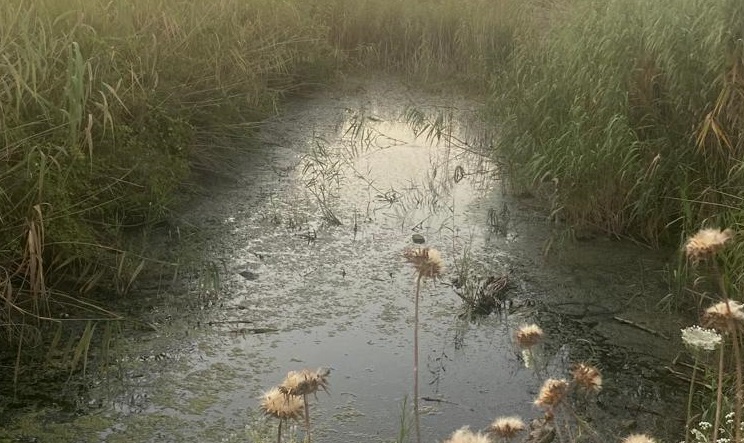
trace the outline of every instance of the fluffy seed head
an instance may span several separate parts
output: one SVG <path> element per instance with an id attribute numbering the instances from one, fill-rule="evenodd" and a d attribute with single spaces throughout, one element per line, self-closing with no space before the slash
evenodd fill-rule
<path id="1" fill-rule="evenodd" d="M 703 315 L 703 323 L 707 326 L 712 327 L 721 332 L 731 332 L 735 328 L 744 324 L 744 307 L 742 304 L 732 300 L 725 300 L 707 308 Z"/>
<path id="2" fill-rule="evenodd" d="M 558 405 L 565 396 L 568 389 L 568 382 L 564 379 L 552 379 L 552 378 L 545 381 L 541 388 L 537 398 L 534 402 L 536 406 L 549 409 Z"/>
<path id="3" fill-rule="evenodd" d="M 602 377 L 600 371 L 595 367 L 584 363 L 580 363 L 575 365 L 572 371 L 573 380 L 578 387 L 587 392 L 598 393 L 602 388 Z"/>
<path id="4" fill-rule="evenodd" d="M 522 431 L 526 428 L 525 424 L 522 419 L 516 416 L 509 417 L 500 417 L 494 420 L 488 429 L 489 432 L 499 437 L 510 439 L 514 437 L 518 433 Z"/>
<path id="5" fill-rule="evenodd" d="M 713 228 L 707 228 L 699 231 L 693 236 L 689 238 L 685 245 L 685 252 L 688 259 L 695 263 L 712 256 L 723 248 L 734 236 L 734 232 L 730 229 L 721 230 Z"/>
<path id="6" fill-rule="evenodd" d="M 328 392 L 328 379 L 329 371 L 326 369 L 320 369 L 313 371 L 309 369 L 303 369 L 299 371 L 290 371 L 285 379 L 278 388 L 283 394 L 290 396 L 301 396 L 316 393 L 319 389 Z"/>
<path id="7" fill-rule="evenodd" d="M 266 415 L 281 419 L 298 419 L 302 417 L 304 410 L 304 403 L 301 397 L 288 396 L 282 393 L 278 387 L 274 387 L 267 392 L 263 394 L 260 407 Z"/>
<path id="8" fill-rule="evenodd" d="M 656 443 L 656 440 L 644 434 L 632 434 L 625 438 L 622 442 L 623 443 Z"/>
<path id="9" fill-rule="evenodd" d="M 542 339 L 544 334 L 542 329 L 538 326 L 534 324 L 526 325 L 520 327 L 516 334 L 516 339 L 517 343 L 521 348 L 525 349 L 530 348 L 538 344 Z"/>
<path id="10" fill-rule="evenodd" d="M 721 342 L 723 337 L 714 330 L 702 328 L 696 325 L 681 330 L 682 335 L 682 339 L 687 348 L 693 353 L 701 353 L 713 351 Z"/>
<path id="11" fill-rule="evenodd" d="M 450 438 L 443 443 L 491 443 L 486 435 L 479 433 L 474 433 L 466 426 L 454 432 Z"/>
<path id="12" fill-rule="evenodd" d="M 404 251 L 404 256 L 407 261 L 413 265 L 419 275 L 423 277 L 432 278 L 438 277 L 443 272 L 444 266 L 440 253 L 436 249 L 428 248 L 415 248 Z"/>

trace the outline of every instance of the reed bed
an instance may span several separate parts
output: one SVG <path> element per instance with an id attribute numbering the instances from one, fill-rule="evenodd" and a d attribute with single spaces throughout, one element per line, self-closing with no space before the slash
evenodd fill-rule
<path id="1" fill-rule="evenodd" d="M 0 280 L 2 340 L 19 345 L 40 340 L 46 323 L 54 331 L 71 320 L 80 321 L 84 342 L 76 346 L 70 366 L 82 365 L 98 321 L 121 318 L 83 298 L 97 290 L 125 294 L 138 276 L 155 263 L 146 240 L 133 246 L 126 234 L 154 226 L 172 216 L 180 187 L 195 171 L 221 169 L 235 153 L 214 141 L 249 135 L 263 119 L 279 110 L 285 97 L 349 71 L 371 68 L 404 74 L 419 82 L 448 82 L 487 95 L 487 115 L 500 130 L 496 154 L 503 158 L 512 186 L 538 193 L 547 190 L 553 218 L 574 226 L 635 238 L 653 244 L 676 244 L 705 225 L 729 226 L 736 233 L 744 226 L 744 8 L 740 1 L 645 0 L 434 0 L 212 0 L 205 2 L 166 0 L 105 1 L 101 0 L 7 0 L 0 9 Z M 710 286 L 739 301 L 744 290 L 744 242 L 735 242 L 720 254 Z"/>
<path id="2" fill-rule="evenodd" d="M 677 243 L 686 233 L 695 232 L 705 220 L 735 216 L 740 221 L 741 196 L 744 186 L 742 163 L 744 125 L 742 104 L 744 51 L 740 30 L 744 27 L 744 9 L 740 2 L 728 1 L 712 3 L 695 0 L 647 2 L 636 0 L 578 0 L 532 3 L 530 14 L 535 17 L 532 29 L 523 32 L 509 62 L 494 85 L 493 115 L 504 126 L 499 148 L 510 166 L 515 186 L 531 189 L 548 188 L 554 193 L 554 217 L 579 227 L 596 229 L 620 236 L 630 236 L 652 243 Z"/>
<path id="3" fill-rule="evenodd" d="M 59 292 L 73 296 L 66 303 L 99 288 L 125 293 L 136 277 L 153 264 L 147 244 L 127 245 L 123 233 L 149 227 L 168 218 L 175 205 L 179 187 L 194 171 L 224 168 L 235 151 L 220 149 L 215 140 L 248 135 L 263 118 L 278 111 L 285 96 L 331 78 L 343 69 L 377 66 L 425 78 L 459 72 L 460 78 L 481 79 L 496 65 L 510 42 L 500 10 L 506 2 L 473 1 L 464 6 L 453 0 L 436 1 L 369 0 L 352 4 L 335 0 L 296 1 L 220 0 L 206 2 L 154 1 L 110 2 L 95 0 L 8 0 L 0 12 L 0 166 L 0 290 L 5 305 L 0 322 L 5 325 L 5 339 L 18 338 L 18 325 L 42 319 L 58 321 Z M 91 317 L 86 306 L 78 303 L 80 317 Z M 108 313 L 98 311 L 94 318 L 109 318 Z"/>

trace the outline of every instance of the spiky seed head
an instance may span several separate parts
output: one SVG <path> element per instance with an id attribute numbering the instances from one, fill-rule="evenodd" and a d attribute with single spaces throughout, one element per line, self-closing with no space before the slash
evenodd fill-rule
<path id="1" fill-rule="evenodd" d="M 594 366 L 584 363 L 580 363 L 575 365 L 572 371 L 573 380 L 580 388 L 586 392 L 598 393 L 602 388 L 602 377 L 600 371 Z"/>
<path id="2" fill-rule="evenodd" d="M 694 263 L 710 257 L 714 255 L 724 247 L 734 236 L 734 232 L 730 229 L 721 230 L 713 228 L 708 228 L 699 230 L 696 234 L 689 238 L 684 247 L 687 258 Z"/>
<path id="3" fill-rule="evenodd" d="M 621 442 L 624 443 L 656 443 L 656 440 L 644 434 L 633 434 L 628 436 Z"/>
<path id="4" fill-rule="evenodd" d="M 466 426 L 454 432 L 450 438 L 443 443 L 490 443 L 490 442 L 487 436 L 481 433 L 474 433 Z"/>
<path id="5" fill-rule="evenodd" d="M 404 256 L 407 261 L 412 264 L 420 276 L 428 278 L 434 278 L 440 276 L 444 269 L 444 263 L 438 250 L 431 248 L 413 248 L 405 251 Z"/>
<path id="6" fill-rule="evenodd" d="M 493 423 L 489 426 L 488 431 L 498 437 L 509 439 L 513 438 L 516 434 L 526 429 L 526 425 L 520 417 L 514 416 L 508 417 L 500 417 L 495 419 Z"/>
<path id="7" fill-rule="evenodd" d="M 536 406 L 548 409 L 552 408 L 559 404 L 566 395 L 568 388 L 568 382 L 564 379 L 551 379 L 546 380 L 543 384 L 537 398 L 534 403 Z"/>
<path id="8" fill-rule="evenodd" d="M 703 323 L 707 326 L 711 327 L 721 332 L 732 332 L 734 328 L 739 327 L 744 323 L 744 306 L 740 303 L 728 299 L 715 304 L 706 309 L 703 314 Z"/>
<path id="9" fill-rule="evenodd" d="M 542 329 L 535 324 L 522 325 L 516 333 L 516 339 L 517 343 L 520 348 L 527 349 L 532 347 L 538 344 L 542 339 L 544 334 Z"/>
<path id="10" fill-rule="evenodd" d="M 264 393 L 262 397 L 260 407 L 265 414 L 282 420 L 289 419 L 298 419 L 302 417 L 304 410 L 304 403 L 301 397 L 290 396 L 283 394 L 277 386 Z"/>
<path id="11" fill-rule="evenodd" d="M 299 371 L 290 371 L 283 382 L 278 388 L 283 394 L 290 396 L 302 396 L 316 393 L 319 389 L 328 392 L 328 379 L 329 371 L 326 369 L 318 369 L 314 371 L 309 369 L 303 369 Z"/>

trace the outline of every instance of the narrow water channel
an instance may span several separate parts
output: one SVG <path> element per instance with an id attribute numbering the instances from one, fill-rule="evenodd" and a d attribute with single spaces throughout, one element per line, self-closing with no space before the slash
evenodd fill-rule
<path id="1" fill-rule="evenodd" d="M 238 177 L 210 188 L 209 195 L 195 199 L 165 242 L 175 249 L 188 242 L 199 242 L 202 256 L 182 291 L 144 289 L 130 296 L 146 307 L 142 320 L 156 328 L 123 337 L 119 345 L 121 360 L 115 377 L 94 383 L 85 395 L 85 415 L 17 414 L 13 428 L 44 422 L 27 441 L 176 442 L 254 441 L 261 422 L 257 409 L 261 392 L 279 383 L 290 369 L 330 367 L 330 395 L 321 392 L 312 402 L 316 441 L 325 443 L 394 441 L 399 431 L 404 401 L 411 403 L 414 274 L 401 255 L 416 234 L 441 251 L 447 268 L 442 280 L 424 285 L 421 308 L 421 358 L 422 432 L 425 442 L 442 441 L 463 424 L 481 430 L 499 415 L 520 415 L 528 420 L 540 414 L 531 403 L 545 376 L 565 377 L 572 362 L 589 361 L 603 369 L 604 389 L 586 410 L 587 418 L 608 441 L 628 432 L 645 432 L 670 439 L 680 433 L 686 387 L 670 377 L 667 367 L 677 353 L 679 328 L 686 325 L 659 303 L 668 292 L 663 272 L 669 254 L 585 234 L 576 242 L 555 241 L 566 229 L 548 219 L 549 183 L 541 199 L 511 194 L 496 163 L 484 155 L 494 135 L 478 123 L 478 102 L 451 95 L 416 93 L 397 83 L 382 80 L 325 92 L 290 103 L 282 115 L 264 124 L 258 145 L 240 154 Z M 505 311 L 478 317 L 467 315 L 452 283 L 461 272 L 474 280 L 509 275 L 511 303 Z M 534 321 L 546 331 L 542 368 L 528 367 L 513 341 L 515 327 Z"/>

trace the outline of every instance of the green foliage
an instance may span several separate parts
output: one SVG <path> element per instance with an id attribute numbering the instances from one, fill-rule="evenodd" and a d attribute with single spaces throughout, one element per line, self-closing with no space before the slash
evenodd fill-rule
<path id="1" fill-rule="evenodd" d="M 680 232 L 695 231 L 701 224 L 719 221 L 719 214 L 736 205 L 744 187 L 741 158 L 744 151 L 742 109 L 744 46 L 741 37 L 744 13 L 741 4 L 732 1 L 714 3 L 697 0 L 647 2 L 639 0 L 578 0 L 560 5 L 524 6 L 532 17 L 543 17 L 524 32 L 512 59 L 493 85 L 492 115 L 505 122 L 500 150 L 509 162 L 516 185 L 534 189 L 549 181 L 557 184 L 558 215 L 573 224 L 597 228 L 619 236 L 629 234 L 651 242 L 678 240 Z"/>
<path id="2" fill-rule="evenodd" d="M 0 282 L 0 296 L 10 308 L 0 315 L 0 323 L 9 325 L 6 338 L 19 338 L 17 325 L 43 318 L 54 323 L 61 310 L 84 319 L 111 317 L 102 310 L 93 315 L 82 301 L 73 309 L 74 299 L 59 300 L 61 294 L 85 293 L 100 287 L 125 293 L 145 266 L 146 250 L 130 251 L 122 233 L 151 226 L 168 216 L 180 185 L 193 171 L 223 167 L 231 154 L 211 141 L 245 134 L 278 108 L 284 95 L 330 79 L 341 68 L 380 66 L 423 78 L 449 74 L 479 84 L 509 51 L 513 27 L 507 25 L 508 2 L 440 0 L 436 1 L 370 0 L 349 3 L 337 0 L 221 0 L 205 2 L 176 2 L 168 0 L 113 2 L 94 0 L 9 0 L 0 11 Z"/>

